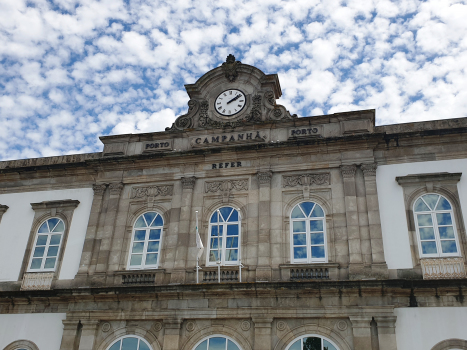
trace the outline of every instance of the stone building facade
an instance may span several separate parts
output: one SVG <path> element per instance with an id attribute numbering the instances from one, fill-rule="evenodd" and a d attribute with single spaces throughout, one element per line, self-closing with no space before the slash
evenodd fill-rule
<path id="1" fill-rule="evenodd" d="M 467 310 L 464 303 L 467 239 L 464 222 L 467 217 L 467 180 L 461 175 L 467 167 L 467 118 L 383 126 L 375 126 L 375 110 L 367 110 L 304 118 L 298 118 L 277 102 L 282 94 L 277 74 L 266 74 L 229 56 L 225 63 L 202 76 L 196 83 L 185 86 L 189 96 L 188 111 L 164 132 L 101 137 L 104 152 L 0 162 L 0 349 L 56 350 L 267 350 L 330 349 L 342 350 L 467 349 Z M 197 231 L 204 248 L 197 243 Z"/>

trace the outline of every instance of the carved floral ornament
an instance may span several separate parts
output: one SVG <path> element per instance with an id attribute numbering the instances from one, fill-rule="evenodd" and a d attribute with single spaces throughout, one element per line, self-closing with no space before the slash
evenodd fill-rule
<path id="1" fill-rule="evenodd" d="M 226 59 L 226 60 L 227 61 L 222 64 L 222 68 L 224 72 L 225 76 L 230 83 L 234 82 L 238 76 L 238 68 L 241 64 L 241 62 L 240 61 L 236 61 L 235 56 L 231 54 L 229 54 Z"/>
<path id="2" fill-rule="evenodd" d="M 158 185 L 160 186 L 153 185 L 155 186 L 136 187 L 132 188 L 130 198 L 143 198 L 148 197 L 167 196 L 171 196 L 173 193 L 173 185 Z"/>
<path id="3" fill-rule="evenodd" d="M 232 180 L 218 181 L 206 182 L 205 185 L 205 193 L 228 192 L 232 191 L 233 190 L 237 191 L 248 190 L 248 179 L 241 179 L 237 180 Z"/>
<path id="4" fill-rule="evenodd" d="M 309 186 L 314 185 L 330 185 L 330 173 L 323 173 L 321 174 L 303 174 L 287 176 L 283 175 L 283 187 Z"/>
<path id="5" fill-rule="evenodd" d="M 340 167 L 343 178 L 353 178 L 355 175 L 357 167 L 355 164 L 351 164 L 353 165 L 341 165 L 341 167 Z"/>
<path id="6" fill-rule="evenodd" d="M 257 175 L 258 180 L 260 184 L 270 184 L 272 177 L 272 172 L 270 171 L 266 171 L 264 172 L 258 172 Z"/>
<path id="7" fill-rule="evenodd" d="M 112 195 L 120 195 L 121 192 L 124 186 L 123 183 L 111 183 L 109 186 L 111 196 Z"/>
<path id="8" fill-rule="evenodd" d="M 194 189 L 194 186 L 196 181 L 196 177 L 192 176 L 193 177 L 183 177 L 181 178 L 182 186 L 183 189 Z"/>
<path id="9" fill-rule="evenodd" d="M 94 195 L 103 195 L 105 191 L 107 186 L 104 184 L 93 184 L 92 189 L 93 187 Z"/>

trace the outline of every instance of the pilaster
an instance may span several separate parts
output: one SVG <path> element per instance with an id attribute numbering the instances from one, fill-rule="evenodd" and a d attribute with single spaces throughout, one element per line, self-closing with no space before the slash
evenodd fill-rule
<path id="1" fill-rule="evenodd" d="M 60 350 L 75 350 L 75 342 L 78 335 L 79 337 L 78 330 L 78 326 L 79 322 L 76 320 L 71 321 L 69 320 L 62 320 L 63 326 L 62 340 L 61 341 Z"/>
<path id="2" fill-rule="evenodd" d="M 78 350 L 93 350 L 96 338 L 96 333 L 99 322 L 96 320 L 84 320 L 86 321 L 81 321 L 82 325 L 81 335 L 79 343 L 79 347 Z"/>
<path id="3" fill-rule="evenodd" d="M 258 263 L 256 274 L 256 280 L 261 281 L 271 281 L 270 248 L 270 210 L 271 188 L 272 171 L 259 171 L 257 174 L 257 178 L 259 185 L 258 221 L 259 242 L 258 245 Z"/>
<path id="4" fill-rule="evenodd" d="M 273 317 L 257 317 L 252 319 L 255 327 L 254 332 L 254 350 L 268 350 L 272 349 L 271 338 L 272 327 Z"/>
<path id="5" fill-rule="evenodd" d="M 377 324 L 378 332 L 379 346 L 379 350 L 397 350 L 396 337 L 395 328 L 396 316 L 376 316 L 375 320 Z"/>
<path id="6" fill-rule="evenodd" d="M 165 350 L 179 350 L 180 336 L 180 330 L 182 322 L 183 321 L 179 319 L 174 318 L 170 319 L 163 320 L 164 331 L 163 348 Z"/>
<path id="7" fill-rule="evenodd" d="M 371 324 L 372 318 L 368 316 L 351 316 L 350 320 L 352 324 L 352 328 L 354 340 L 354 350 L 367 350 L 372 349 L 371 338 Z"/>

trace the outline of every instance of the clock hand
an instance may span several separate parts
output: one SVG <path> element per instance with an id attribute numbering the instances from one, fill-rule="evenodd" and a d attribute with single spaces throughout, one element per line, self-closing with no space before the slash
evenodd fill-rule
<path id="1" fill-rule="evenodd" d="M 232 99 L 231 100 L 226 103 L 229 104 L 234 101 L 241 97 L 243 95 L 238 95 Z"/>

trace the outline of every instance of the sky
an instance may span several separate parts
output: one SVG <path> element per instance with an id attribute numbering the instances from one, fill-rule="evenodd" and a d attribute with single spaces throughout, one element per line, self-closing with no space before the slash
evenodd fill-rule
<path id="1" fill-rule="evenodd" d="M 283 94 L 278 102 L 300 117 L 375 108 L 377 125 L 463 117 L 467 115 L 467 5 L 465 1 L 435 0 L 373 0 L 296 0 L 292 1 L 270 0 L 195 0 L 148 1 L 144 0 L 0 0 L 0 160 L 17 159 L 102 151 L 102 145 L 98 137 L 104 135 L 161 131 L 172 124 L 176 117 L 187 112 L 188 97 L 183 85 L 193 83 L 206 72 L 222 64 L 230 52 L 243 63 L 255 66 L 267 74 L 278 73 Z"/>

